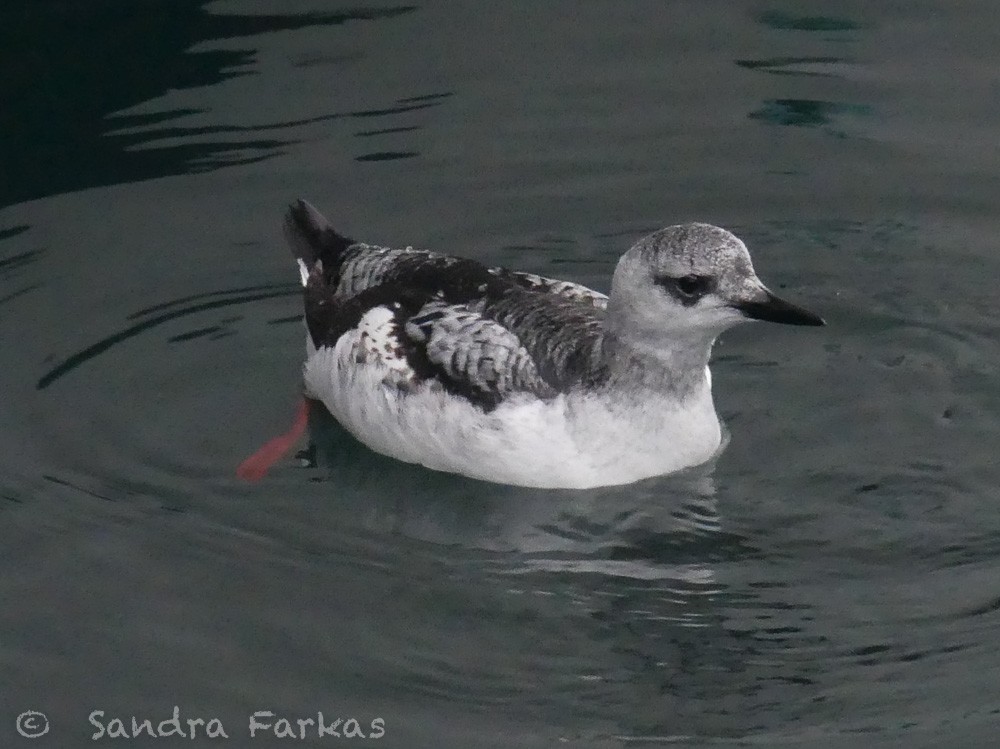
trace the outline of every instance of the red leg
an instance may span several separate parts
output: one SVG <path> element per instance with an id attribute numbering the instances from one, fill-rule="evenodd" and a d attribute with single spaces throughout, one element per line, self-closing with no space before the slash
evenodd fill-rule
<path id="1" fill-rule="evenodd" d="M 302 398 L 292 426 L 287 432 L 272 439 L 259 448 L 256 452 L 242 462 L 236 470 L 237 476 L 244 480 L 253 482 L 258 481 L 266 475 L 273 465 L 283 458 L 295 445 L 304 433 L 308 425 L 309 405 L 307 398 Z"/>

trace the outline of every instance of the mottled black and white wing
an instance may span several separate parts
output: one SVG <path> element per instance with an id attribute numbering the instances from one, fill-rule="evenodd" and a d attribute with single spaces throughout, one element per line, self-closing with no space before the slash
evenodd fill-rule
<path id="1" fill-rule="evenodd" d="M 489 268 L 475 261 L 410 248 L 394 249 L 354 242 L 335 231 L 317 210 L 303 200 L 290 207 L 284 227 L 302 274 L 307 325 L 314 348 L 338 349 L 357 364 L 369 364 L 385 372 L 384 383 L 404 388 L 427 381 L 489 410 L 520 392 L 546 400 L 570 389 L 592 375 L 601 339 L 601 323 L 608 298 L 579 284 L 501 268 Z"/>
<path id="2" fill-rule="evenodd" d="M 543 293 L 553 294 L 571 301 L 591 306 L 597 309 L 604 310 L 607 306 L 608 297 L 603 294 L 581 284 L 567 281 L 549 278 L 535 274 L 519 271 L 508 271 L 513 278 L 515 282 L 530 290 Z"/>
<path id="3" fill-rule="evenodd" d="M 518 393 L 527 393 L 543 398 L 555 396 L 558 391 L 540 375 L 538 366 L 517 335 L 472 307 L 435 300 L 425 305 L 404 324 L 413 356 L 422 362 L 433 376 L 453 392 L 467 398 L 487 410 L 494 408 L 506 398 Z"/>

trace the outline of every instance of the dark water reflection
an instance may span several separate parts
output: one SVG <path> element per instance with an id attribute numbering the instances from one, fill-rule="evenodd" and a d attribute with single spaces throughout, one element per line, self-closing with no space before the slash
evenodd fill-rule
<path id="1" fill-rule="evenodd" d="M 252 137 L 256 133 L 288 131 L 293 121 L 248 127 L 225 126 L 171 127 L 169 123 L 202 110 L 182 109 L 144 114 L 125 114 L 121 111 L 174 90 L 208 87 L 232 77 L 253 75 L 255 47 L 248 39 L 243 49 L 191 50 L 209 40 L 236 39 L 318 25 L 334 25 L 391 18 L 414 11 L 414 5 L 293 14 L 231 15 L 209 11 L 204 0 L 143 0 L 125 3 L 115 0 L 100 0 L 83 4 L 32 0 L 13 0 L 0 8 L 0 46 L 5 74 L 0 85 L 0 99 L 19 104 L 0 113 L 0 127 L 6 135 L 0 142 L 0 158 L 6 178 L 0 187 L 0 206 L 71 190 L 237 164 L 273 156 L 294 140 Z M 156 145 L 157 139 L 233 135 L 233 140 L 210 138 L 174 146 Z"/>
<path id="2" fill-rule="evenodd" d="M 773 29 L 784 30 L 819 32 L 853 31 L 861 28 L 861 23 L 845 18 L 822 16 L 808 16 L 770 10 L 758 14 L 756 18 L 760 23 Z"/>

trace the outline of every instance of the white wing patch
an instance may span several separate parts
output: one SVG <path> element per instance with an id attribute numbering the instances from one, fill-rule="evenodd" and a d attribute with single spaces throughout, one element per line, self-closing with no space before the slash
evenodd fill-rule
<path id="1" fill-rule="evenodd" d="M 354 364 L 376 367 L 384 370 L 384 380 L 400 385 L 413 381 L 415 374 L 406 359 L 400 337 L 401 332 L 393 309 L 383 305 L 368 310 L 360 319 L 357 328 L 341 337 L 337 345 L 338 349 L 343 344 L 349 347 L 348 353 Z"/>

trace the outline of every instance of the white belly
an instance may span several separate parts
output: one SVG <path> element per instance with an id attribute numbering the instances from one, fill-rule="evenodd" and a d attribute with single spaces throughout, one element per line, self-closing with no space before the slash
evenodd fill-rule
<path id="1" fill-rule="evenodd" d="M 462 397 L 451 395 L 433 381 L 399 387 L 406 373 L 398 367 L 379 362 L 358 363 L 351 348 L 323 348 L 308 358 L 303 373 L 308 396 L 321 400 L 337 420 L 360 441 L 377 452 L 407 462 L 493 482 L 543 488 L 579 488 L 623 484 L 693 466 L 711 459 L 721 444 L 721 431 L 707 382 L 704 395 L 679 403 L 663 396 L 606 397 L 574 392 L 544 401 L 527 395 L 509 399 L 488 414 Z"/>

